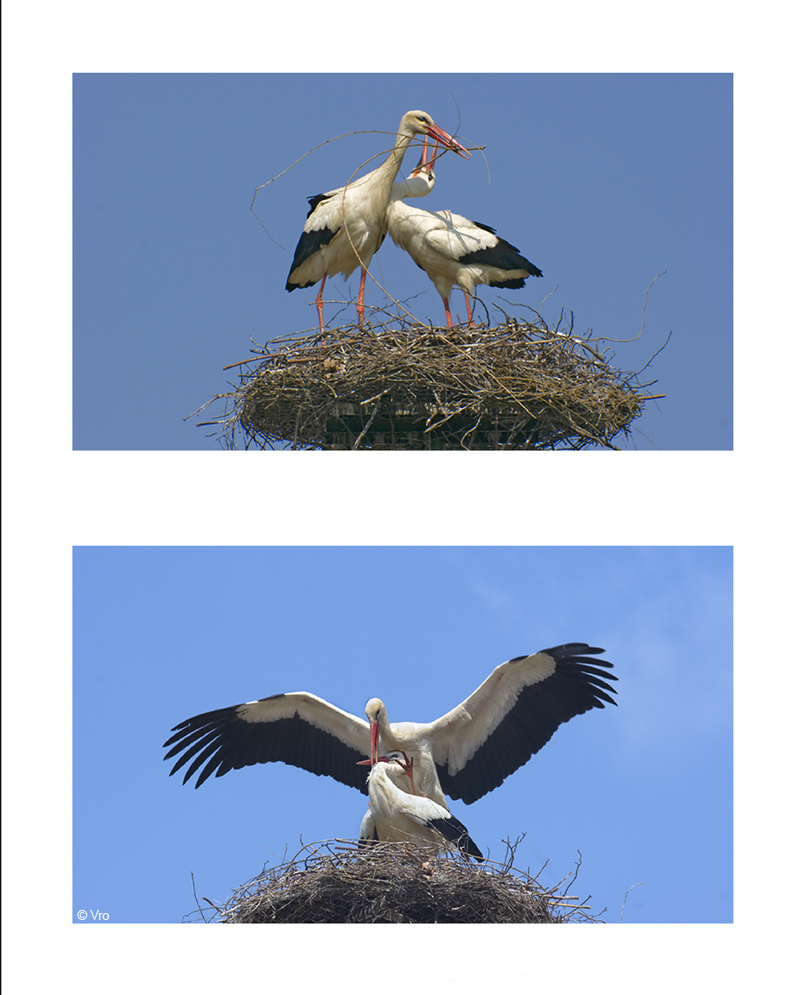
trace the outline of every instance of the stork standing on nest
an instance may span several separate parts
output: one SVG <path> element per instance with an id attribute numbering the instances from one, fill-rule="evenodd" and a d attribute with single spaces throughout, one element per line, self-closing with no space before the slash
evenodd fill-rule
<path id="1" fill-rule="evenodd" d="M 615 693 L 608 681 L 618 679 L 607 672 L 613 665 L 596 657 L 604 651 L 584 643 L 570 643 L 507 661 L 496 668 L 472 695 L 443 716 L 430 723 L 390 723 L 384 703 L 375 697 L 366 705 L 367 722 L 306 691 L 288 693 L 200 714 L 174 727 L 165 759 L 177 757 L 171 775 L 189 763 L 184 784 L 199 770 L 196 789 L 209 777 L 254 764 L 279 761 L 332 777 L 367 794 L 368 789 L 358 763 L 368 755 L 373 761 L 392 752 L 406 753 L 412 775 L 397 779 L 401 789 L 431 800 L 447 810 L 446 795 L 472 803 L 499 785 L 547 743 L 559 726 L 575 716 L 616 701 L 606 692 Z"/>
<path id="2" fill-rule="evenodd" d="M 425 271 L 434 284 L 444 303 L 448 329 L 453 327 L 449 301 L 452 287 L 457 286 L 464 292 L 469 328 L 474 325 L 470 301 L 477 285 L 483 284 L 506 289 L 521 289 L 530 275 L 542 277 L 541 270 L 520 254 L 517 248 L 498 236 L 493 228 L 445 210 L 434 212 L 406 204 L 404 200 L 426 196 L 435 187 L 434 158 L 428 164 L 425 144 L 423 157 L 406 180 L 394 184 L 386 214 L 387 227 L 393 241 L 408 253 L 416 264 Z"/>
<path id="3" fill-rule="evenodd" d="M 471 855 L 481 862 L 484 857 L 465 826 L 443 806 L 428 798 L 408 793 L 410 759 L 402 752 L 392 752 L 378 758 L 372 765 L 368 780 L 371 820 L 371 835 L 359 834 L 362 839 L 372 838 L 373 834 L 381 842 L 410 842 L 423 849 L 438 851 L 453 844 L 466 856 Z M 362 760 L 359 764 L 372 764 L 371 760 Z"/>
<path id="4" fill-rule="evenodd" d="M 364 312 L 364 297 L 367 269 L 386 232 L 385 214 L 392 187 L 407 149 L 415 135 L 429 136 L 466 159 L 471 154 L 435 123 L 428 113 L 416 110 L 407 112 L 401 119 L 394 146 L 387 158 L 380 166 L 364 176 L 337 189 L 309 198 L 310 209 L 295 254 L 286 285 L 287 291 L 311 286 L 321 280 L 321 286 L 316 299 L 321 335 L 323 331 L 323 289 L 329 275 L 341 273 L 347 279 L 359 265 L 361 274 L 357 303 L 358 323 L 362 327 Z"/>

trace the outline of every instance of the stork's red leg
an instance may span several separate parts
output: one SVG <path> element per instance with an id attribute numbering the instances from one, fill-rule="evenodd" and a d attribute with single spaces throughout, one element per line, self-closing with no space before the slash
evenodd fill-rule
<path id="1" fill-rule="evenodd" d="M 469 295 L 466 291 L 464 291 L 465 301 L 467 310 L 468 318 L 468 327 L 474 327 Z"/>
<path id="2" fill-rule="evenodd" d="M 361 329 L 363 325 L 364 309 L 364 297 L 367 271 L 366 267 L 362 267 L 361 274 L 357 305 L 358 324 Z"/>
<path id="3" fill-rule="evenodd" d="M 322 335 L 324 330 L 323 323 L 323 302 L 322 298 L 323 292 L 328 273 L 325 273 L 321 283 L 319 292 L 316 299 L 316 304 L 319 316 L 320 331 Z"/>
<path id="4" fill-rule="evenodd" d="M 453 325 L 452 317 L 450 311 L 449 298 L 443 298 L 446 313 L 447 321 L 447 327 L 452 329 Z"/>

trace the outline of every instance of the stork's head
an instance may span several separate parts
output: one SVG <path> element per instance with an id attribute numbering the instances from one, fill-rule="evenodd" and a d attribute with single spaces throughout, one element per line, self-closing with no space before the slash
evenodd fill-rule
<path id="1" fill-rule="evenodd" d="M 386 755 L 378 756 L 373 760 L 369 759 L 356 762 L 360 765 L 371 765 L 371 769 L 378 764 L 387 764 L 387 774 L 407 777 L 410 784 L 409 793 L 416 795 L 414 780 L 414 758 L 409 757 L 405 751 L 389 751 Z"/>
<path id="2" fill-rule="evenodd" d="M 422 134 L 434 139 L 464 158 L 470 158 L 470 153 L 451 136 L 437 125 L 428 113 L 418 110 L 414 110 L 406 113 L 403 117 L 399 126 L 399 134 L 409 135 Z"/>
<path id="3" fill-rule="evenodd" d="M 395 764 L 401 767 L 404 771 L 411 770 L 414 762 L 405 751 L 389 751 L 388 753 L 377 760 L 377 762 L 383 762 Z"/>
<path id="4" fill-rule="evenodd" d="M 390 200 L 397 200 L 427 196 L 435 186 L 435 176 L 432 168 L 425 165 L 422 158 L 417 165 L 405 179 L 397 182 L 393 186 Z"/>
<path id="5" fill-rule="evenodd" d="M 388 721 L 386 708 L 383 702 L 377 698 L 371 698 L 365 706 L 365 713 L 370 725 L 370 733 L 371 763 L 376 763 L 378 755 L 378 747 L 381 725 L 386 725 Z"/>

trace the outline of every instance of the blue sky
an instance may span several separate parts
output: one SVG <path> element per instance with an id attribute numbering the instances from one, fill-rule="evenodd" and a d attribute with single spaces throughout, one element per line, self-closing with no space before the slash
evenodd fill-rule
<path id="1" fill-rule="evenodd" d="M 501 859 L 504 838 L 527 834 L 516 855 L 519 866 L 536 870 L 549 861 L 543 880 L 553 884 L 570 872 L 579 849 L 583 862 L 577 888 L 606 919 L 617 923 L 627 890 L 626 922 L 729 922 L 732 917 L 732 554 L 728 548 L 438 548 L 79 548 L 75 554 L 74 705 L 74 911 L 103 908 L 114 922 L 176 922 L 192 910 L 191 871 L 201 894 L 224 901 L 231 889 L 306 842 L 356 834 L 366 804 L 362 795 L 333 781 L 279 763 L 234 771 L 195 790 L 170 773 L 161 748 L 173 725 L 199 712 L 285 691 L 307 689 L 358 715 L 369 697 L 382 696 L 394 720 L 428 721 L 457 705 L 503 660 L 568 640 L 603 646 L 618 678 L 619 706 L 572 719 L 528 765 L 471 807 L 456 801 L 454 810 L 484 851 Z M 127 873 L 115 873 L 123 853 Z"/>
<path id="2" fill-rule="evenodd" d="M 672 335 L 644 375 L 666 399 L 650 403 L 626 446 L 639 449 L 729 449 L 732 444 L 732 77 L 728 74 L 217 74 L 80 74 L 74 80 L 74 446 L 79 449 L 215 449 L 219 444 L 196 424 L 209 416 L 188 417 L 235 376 L 222 367 L 248 358 L 251 344 L 310 328 L 315 324 L 314 289 L 285 292 L 286 276 L 308 208 L 306 197 L 345 183 L 356 168 L 392 143 L 387 134 L 349 135 L 315 152 L 259 193 L 252 215 L 253 192 L 315 146 L 350 131 L 394 132 L 404 111 L 420 107 L 465 144 L 486 146 L 469 163 L 450 155 L 439 161 L 437 186 L 427 202 L 432 209 L 448 208 L 494 227 L 545 272 L 521 291 L 479 290 L 482 300 L 523 316 L 537 308 L 550 324 L 573 311 L 576 330 L 614 339 L 615 364 L 628 371 L 640 370 Z M 421 318 L 442 322 L 443 304 L 425 275 L 388 239 L 372 266 L 372 274 Z M 339 276 L 327 284 L 327 300 L 356 294 L 358 275 L 347 286 Z M 384 306 L 385 297 L 371 282 L 366 302 Z M 647 287 L 662 272 L 650 292 L 643 331 L 642 313 Z M 345 307 L 341 321 L 353 321 L 353 307 Z M 404 173 L 417 161 L 410 151 Z"/>

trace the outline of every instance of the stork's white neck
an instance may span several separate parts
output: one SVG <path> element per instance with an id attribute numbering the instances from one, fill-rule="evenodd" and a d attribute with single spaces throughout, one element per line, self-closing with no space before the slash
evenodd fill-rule
<path id="1" fill-rule="evenodd" d="M 368 175 L 371 179 L 374 188 L 373 193 L 378 202 L 388 203 L 392 192 L 392 186 L 402 164 L 404 156 L 416 133 L 409 129 L 403 118 L 394 147 L 381 165 Z M 424 194 L 416 194 L 413 196 L 421 196 Z"/>

